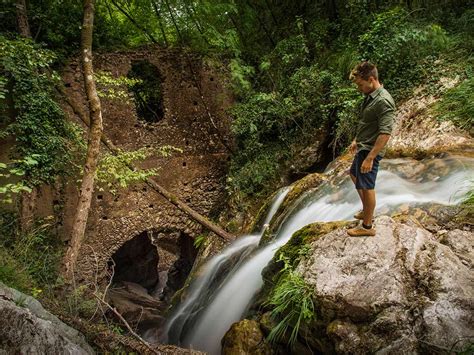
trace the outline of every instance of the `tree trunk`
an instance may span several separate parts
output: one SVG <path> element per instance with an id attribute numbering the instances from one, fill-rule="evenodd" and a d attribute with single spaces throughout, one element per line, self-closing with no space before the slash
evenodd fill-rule
<path id="1" fill-rule="evenodd" d="M 161 16 L 161 12 L 156 1 L 152 1 L 152 4 L 156 15 L 158 19 L 160 30 L 162 34 L 163 39 L 166 47 L 170 46 L 169 45 L 167 38 L 165 29 L 162 22 Z"/>
<path id="2" fill-rule="evenodd" d="M 162 196 L 168 201 L 204 227 L 213 232 L 218 236 L 227 241 L 234 240 L 236 237 L 215 224 L 211 221 L 194 210 L 172 193 L 159 184 L 152 178 L 147 178 L 147 184 Z M 63 96 L 64 96 L 76 115 L 84 122 L 86 126 L 90 127 L 90 121 L 86 113 L 74 101 L 69 99 L 63 88 L 59 88 Z M 102 132 L 101 141 L 113 154 L 118 154 L 119 150 L 107 136 Z M 128 165 L 130 169 L 134 169 L 133 165 Z"/>
<path id="3" fill-rule="evenodd" d="M 27 12 L 26 0 L 17 0 L 15 5 L 16 9 L 16 13 L 17 23 L 19 33 L 22 37 L 31 38 L 31 34 L 29 25 L 28 21 Z"/>
<path id="4" fill-rule="evenodd" d="M 100 148 L 100 142 L 103 130 L 102 123 L 101 105 L 97 92 L 93 76 L 92 53 L 92 43 L 94 12 L 94 0 L 84 0 L 84 13 L 81 40 L 82 58 L 83 74 L 86 94 L 89 105 L 90 117 L 91 122 L 88 140 L 88 146 L 86 160 L 84 167 L 84 172 L 77 206 L 72 227 L 70 245 L 65 257 L 66 275 L 70 277 L 73 275 L 78 253 L 83 241 L 94 188 L 94 180 Z"/>

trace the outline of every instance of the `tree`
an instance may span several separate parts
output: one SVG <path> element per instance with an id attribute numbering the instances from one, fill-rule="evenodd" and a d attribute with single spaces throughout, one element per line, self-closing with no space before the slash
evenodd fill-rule
<path id="1" fill-rule="evenodd" d="M 31 33 L 28 21 L 27 12 L 26 0 L 17 0 L 16 5 L 16 13 L 18 30 L 20 34 L 22 37 L 31 38 Z"/>
<path id="2" fill-rule="evenodd" d="M 103 130 L 102 121 L 101 104 L 97 92 L 93 75 L 92 46 L 92 40 L 94 16 L 94 0 L 84 0 L 84 11 L 81 38 L 82 60 L 83 74 L 87 99 L 89 104 L 90 118 L 90 128 L 88 140 L 88 145 L 83 177 L 71 232 L 70 246 L 65 257 L 66 275 L 70 277 L 73 275 L 74 269 L 77 259 L 78 253 L 83 241 L 94 188 L 94 180 L 100 148 L 100 142 Z"/>

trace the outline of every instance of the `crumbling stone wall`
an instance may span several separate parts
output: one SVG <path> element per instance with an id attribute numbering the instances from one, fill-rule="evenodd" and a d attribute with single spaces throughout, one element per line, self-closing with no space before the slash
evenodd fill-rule
<path id="1" fill-rule="evenodd" d="M 231 95 L 227 87 L 224 72 L 212 68 L 196 56 L 179 50 L 172 50 L 155 47 L 148 47 L 137 51 L 96 54 L 94 61 L 95 71 L 108 71 L 113 77 L 127 76 L 134 62 L 144 60 L 157 67 L 162 81 L 164 116 L 159 122 L 151 123 L 138 119 L 133 101 L 101 98 L 105 133 L 120 149 L 135 150 L 141 147 L 157 147 L 169 145 L 182 149 L 182 153 L 173 153 L 172 157 L 152 156 L 142 163 L 143 168 L 159 168 L 157 179 L 161 185 L 177 195 L 194 209 L 205 216 L 214 216 L 222 208 L 225 197 L 224 185 L 231 142 L 230 133 L 230 119 L 225 111 L 231 103 Z M 203 233 L 203 228 L 143 183 L 112 194 L 108 192 L 95 191 L 87 228 L 85 242 L 81 250 L 76 271 L 79 279 L 89 281 L 104 276 L 108 260 L 119 247 L 132 238 L 145 231 L 167 234 L 178 243 L 179 235 L 185 234 L 191 238 Z M 63 75 L 67 94 L 87 111 L 80 61 L 72 60 Z M 77 197 L 77 191 L 68 196 L 65 203 L 64 234 L 69 230 Z M 70 108 L 66 108 L 73 119 L 78 120 Z M 156 241 L 159 250 L 160 237 Z"/>

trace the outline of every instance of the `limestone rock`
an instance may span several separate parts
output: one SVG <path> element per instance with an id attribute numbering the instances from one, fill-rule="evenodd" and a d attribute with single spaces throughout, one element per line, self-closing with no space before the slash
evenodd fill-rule
<path id="1" fill-rule="evenodd" d="M 300 262 L 296 269 L 314 289 L 314 299 L 318 307 L 318 318 L 328 324 L 326 332 L 338 353 L 356 353 L 377 352 L 383 354 L 417 353 L 421 350 L 429 352 L 442 348 L 462 349 L 474 333 L 474 278 L 471 267 L 466 261 L 472 254 L 473 232 L 449 231 L 444 239 L 445 245 L 441 244 L 434 235 L 415 223 L 408 221 L 402 223 L 386 216 L 381 216 L 375 220 L 377 237 L 353 238 L 347 236 L 345 229 L 340 228 L 315 238 L 311 245 L 310 256 Z"/>
<path id="2" fill-rule="evenodd" d="M 165 306 L 164 304 L 147 293 L 146 289 L 137 284 L 129 282 L 120 282 L 107 292 L 107 296 L 110 302 L 127 321 L 133 326 L 138 325 L 138 329 L 144 329 L 151 325 L 155 326 L 163 323 L 165 318 L 161 315 L 164 313 Z"/>
<path id="3" fill-rule="evenodd" d="M 224 337 L 222 341 L 222 355 L 243 355 L 247 354 L 258 355 L 266 355 L 272 354 L 270 346 L 266 341 L 257 321 L 245 319 L 241 321 L 234 323 Z"/>
<path id="4" fill-rule="evenodd" d="M 94 354 L 94 351 L 85 340 L 83 335 L 76 330 L 63 323 L 56 317 L 45 310 L 37 300 L 18 291 L 8 287 L 0 282 L 0 353 L 17 354 Z"/>

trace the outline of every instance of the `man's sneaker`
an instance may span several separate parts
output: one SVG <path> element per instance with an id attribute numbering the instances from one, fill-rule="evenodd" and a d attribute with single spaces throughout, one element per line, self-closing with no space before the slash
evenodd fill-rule
<path id="1" fill-rule="evenodd" d="M 363 210 L 361 210 L 357 212 L 354 216 L 355 219 L 363 220 L 364 216 Z"/>
<path id="2" fill-rule="evenodd" d="M 348 235 L 353 237 L 368 236 L 375 236 L 376 232 L 376 231 L 373 227 L 369 229 L 364 228 L 364 227 L 360 225 L 356 227 L 351 229 L 348 229 L 347 231 Z"/>

